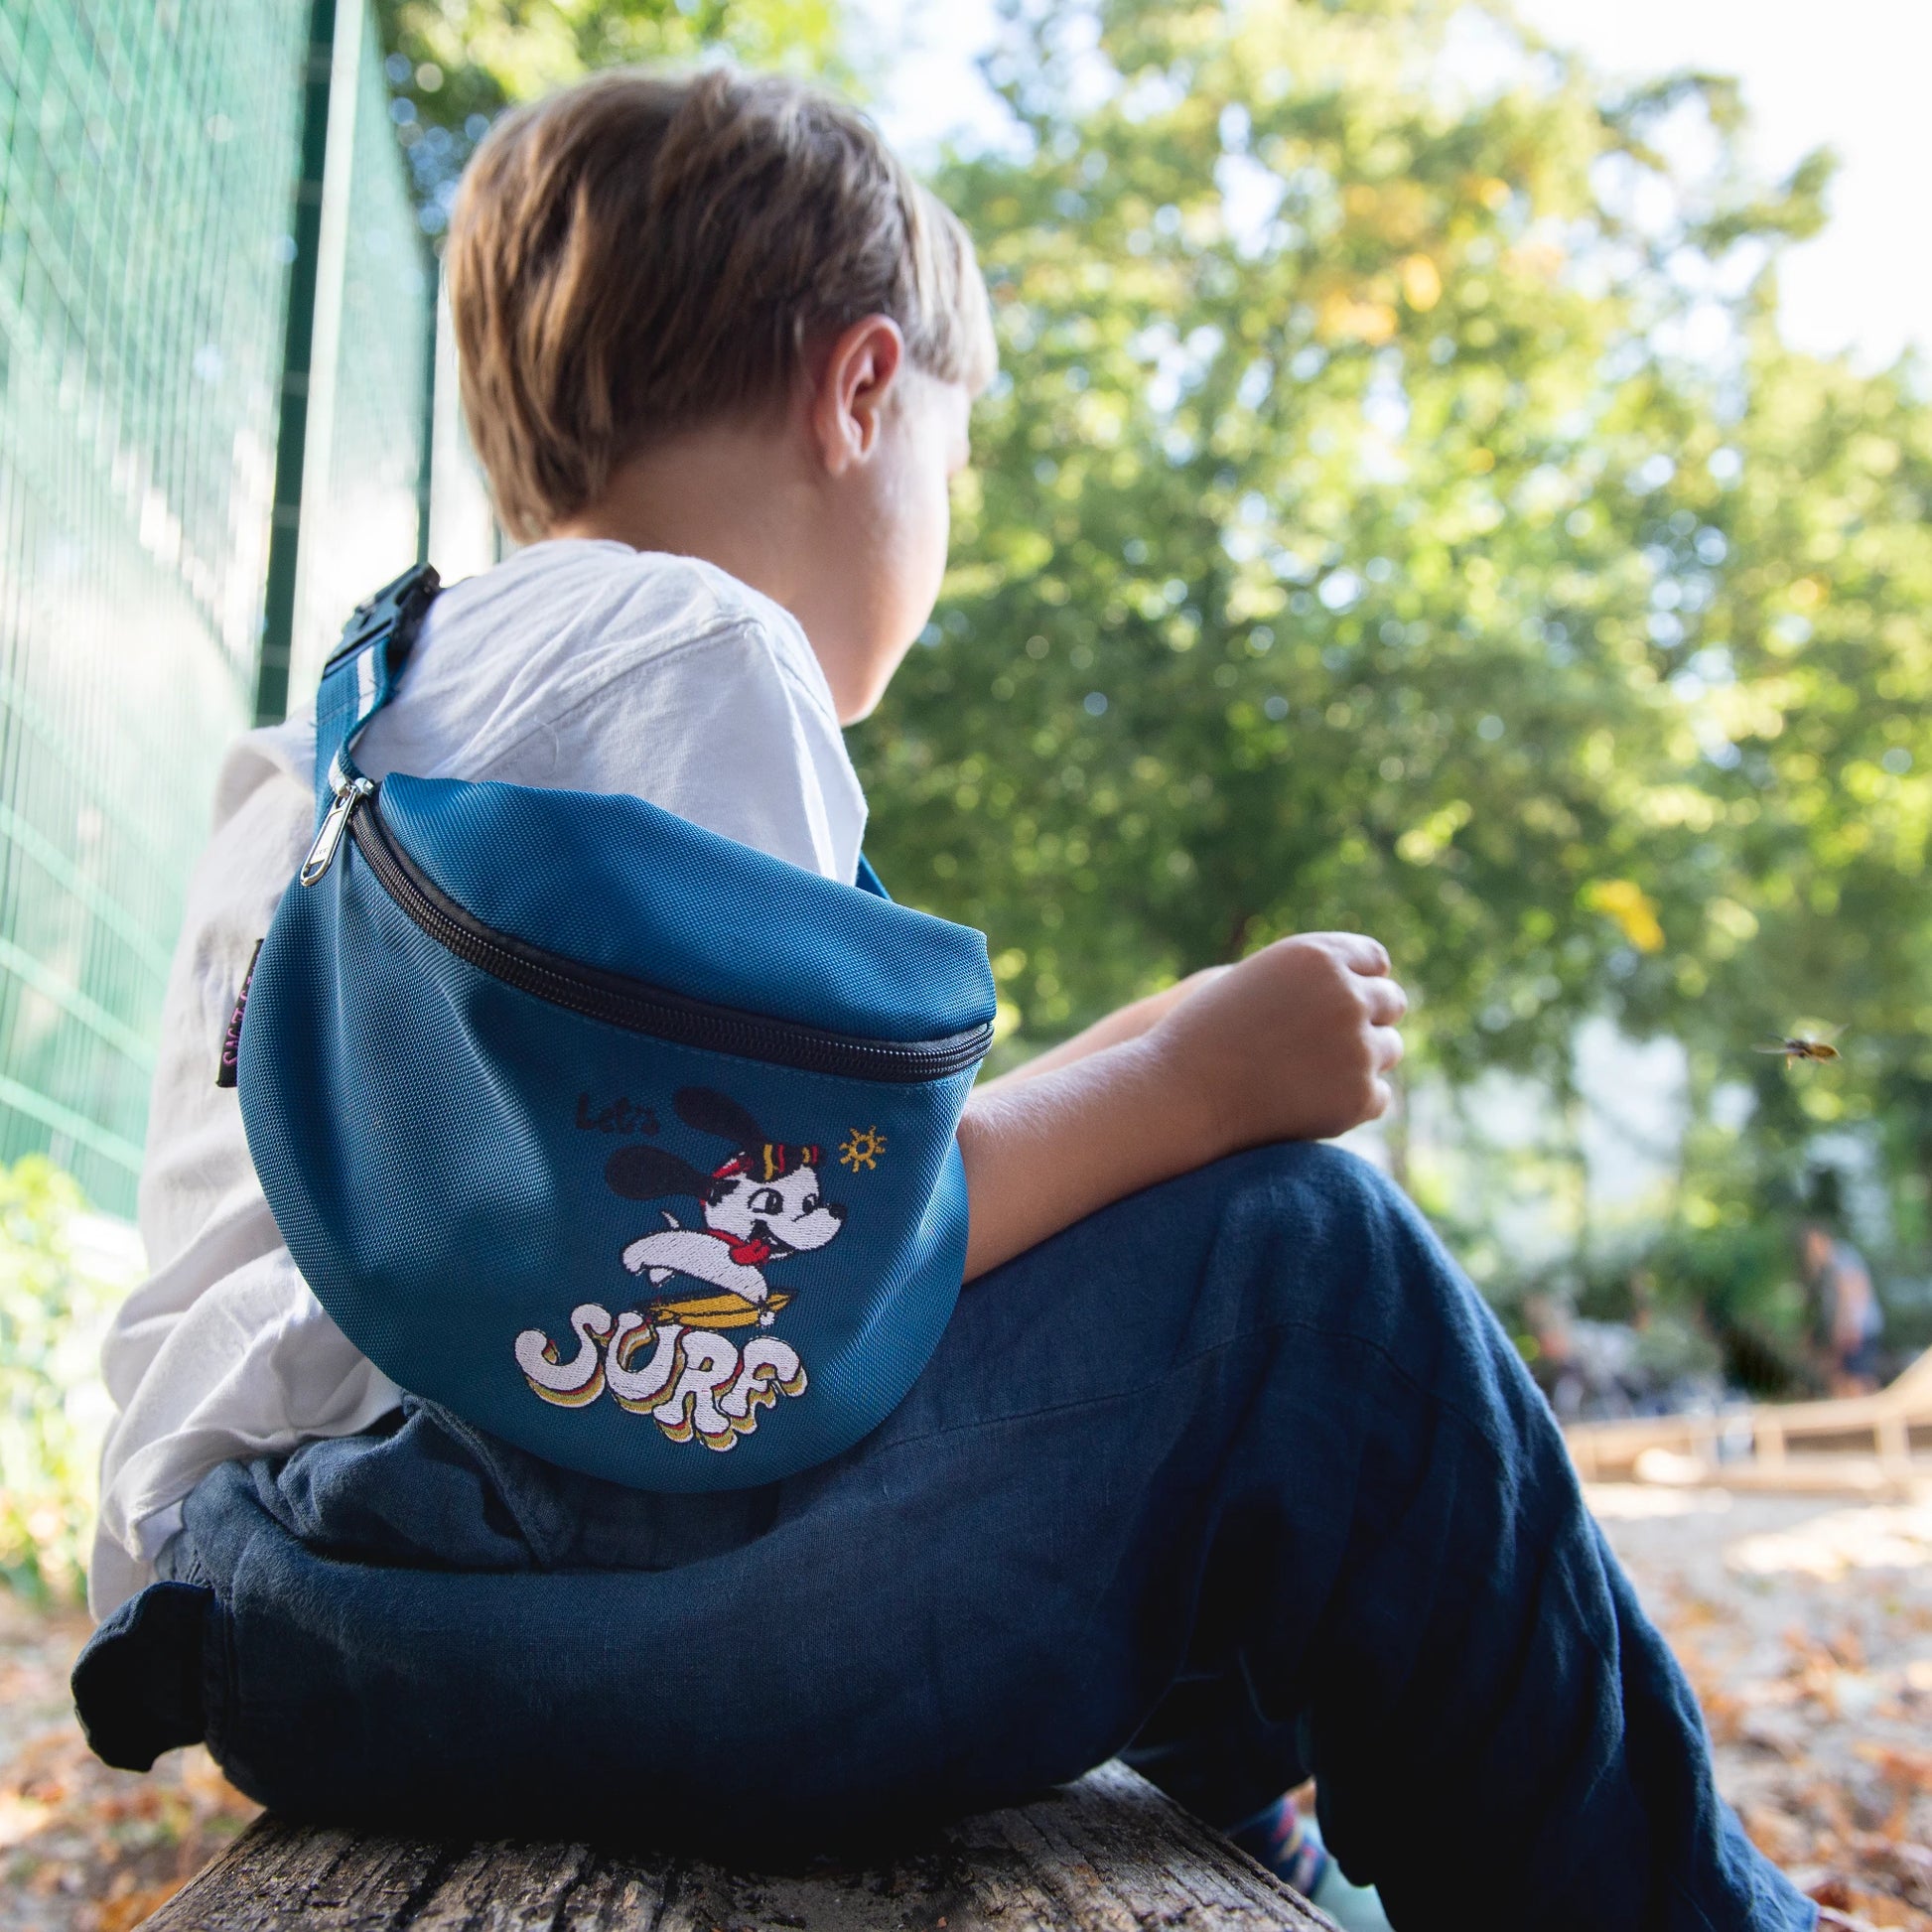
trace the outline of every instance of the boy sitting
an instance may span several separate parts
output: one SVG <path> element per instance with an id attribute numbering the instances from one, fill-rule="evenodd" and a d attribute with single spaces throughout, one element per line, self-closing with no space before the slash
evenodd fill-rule
<path id="1" fill-rule="evenodd" d="M 1716 1795 L 1694 1699 L 1586 1512 L 1556 1430 L 1502 1333 L 1408 1203 L 1365 1165 L 1315 1143 L 1383 1110 L 1405 1000 L 1372 938 L 1305 934 L 1135 1006 L 974 1095 L 959 1132 L 972 1207 L 966 1295 L 912 1394 L 856 1449 L 773 1485 L 705 1495 L 640 1493 L 552 1466 L 394 1387 L 328 1321 L 294 1268 L 256 1182 L 233 1094 L 209 1081 L 242 969 L 311 838 L 312 720 L 248 736 L 228 758 L 169 995 L 141 1211 L 155 1276 L 126 1304 L 105 1351 L 115 1401 L 91 1591 L 103 1624 L 75 1676 L 90 1734 L 118 1762 L 202 1735 L 242 1788 L 294 1815 L 483 1830 L 682 1834 L 750 1853 L 1008 1802 L 1121 1753 L 1213 1823 L 1238 1824 L 1315 1769 L 1326 1836 L 1349 1873 L 1377 1884 L 1396 1923 L 1432 1925 L 1470 1841 L 1484 1846 L 1484 1922 L 1501 1927 L 1801 1927 L 1814 1912 L 1750 1848 Z M 398 695 L 358 745 L 362 768 L 630 793 L 836 880 L 854 880 L 865 808 L 839 730 L 870 711 L 934 605 L 971 398 L 994 369 L 987 303 L 965 234 L 853 113 L 794 83 L 712 72 L 682 79 L 612 73 L 503 119 L 473 162 L 451 236 L 452 293 L 469 417 L 505 525 L 529 547 L 437 601 Z"/>

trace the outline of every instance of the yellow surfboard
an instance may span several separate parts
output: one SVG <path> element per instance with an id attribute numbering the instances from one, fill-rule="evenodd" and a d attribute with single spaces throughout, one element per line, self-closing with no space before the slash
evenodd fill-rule
<path id="1" fill-rule="evenodd" d="M 651 1304 L 649 1311 L 654 1320 L 671 1321 L 702 1328 L 729 1328 L 757 1323 L 761 1312 L 781 1311 L 792 1298 L 783 1292 L 774 1292 L 761 1304 L 750 1304 L 742 1298 L 728 1293 L 679 1301 L 661 1301 Z"/>

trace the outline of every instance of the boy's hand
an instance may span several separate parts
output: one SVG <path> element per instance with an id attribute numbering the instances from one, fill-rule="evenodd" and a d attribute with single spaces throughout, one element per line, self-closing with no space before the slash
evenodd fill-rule
<path id="1" fill-rule="evenodd" d="M 1299 935 L 1275 942 L 1231 968 L 1185 982 L 1148 1035 L 1186 1109 L 1198 1122 L 1204 1144 L 1216 1156 L 1273 1141 L 1329 1138 L 1384 1113 L 1393 1098 L 1387 1076 L 1403 1055 L 1397 1027 L 1409 1004 L 1378 941 L 1357 933 L 1326 932 Z"/>

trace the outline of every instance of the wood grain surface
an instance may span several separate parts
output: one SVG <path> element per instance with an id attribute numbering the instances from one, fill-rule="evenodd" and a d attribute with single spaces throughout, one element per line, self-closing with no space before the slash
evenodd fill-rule
<path id="1" fill-rule="evenodd" d="M 731 1869 L 668 1853 L 603 1851 L 580 1845 L 506 1842 L 439 1843 L 291 1825 L 266 1816 L 145 1923 L 154 1932 L 564 1932 L 564 1928 L 642 1928 L 644 1932 L 1311 1932 L 1331 1923 L 1283 1883 L 1123 1765 L 1111 1763 L 1023 1807 L 971 1817 L 907 1848 L 890 1863 L 862 1868 L 822 1861 L 780 1871 Z"/>

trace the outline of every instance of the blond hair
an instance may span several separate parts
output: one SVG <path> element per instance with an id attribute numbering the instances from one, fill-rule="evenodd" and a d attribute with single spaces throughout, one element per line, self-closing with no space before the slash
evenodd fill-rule
<path id="1" fill-rule="evenodd" d="M 971 242 L 957 218 L 909 176 L 867 119 L 821 91 L 790 79 L 715 69 L 677 76 L 626 69 L 604 73 L 500 117 L 470 163 L 454 211 L 447 261 L 464 407 L 504 526 L 518 538 L 535 538 L 600 495 L 616 466 L 651 441 L 710 418 L 771 405 L 791 390 L 808 345 L 867 314 L 884 313 L 899 325 L 913 365 L 977 392 L 991 379 L 996 361 L 990 312 Z"/>

